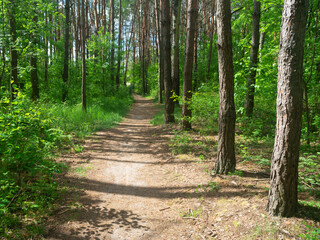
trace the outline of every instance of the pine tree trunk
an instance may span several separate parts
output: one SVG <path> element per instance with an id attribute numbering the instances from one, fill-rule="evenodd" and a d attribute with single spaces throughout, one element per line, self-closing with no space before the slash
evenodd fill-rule
<path id="1" fill-rule="evenodd" d="M 186 52 L 184 70 L 184 76 L 183 95 L 183 99 L 182 114 L 183 118 L 182 122 L 182 126 L 184 130 L 191 130 L 191 110 L 190 105 L 192 98 L 192 75 L 194 51 L 195 37 L 197 16 L 198 10 L 198 0 L 188 0 L 188 16 L 187 21 Z"/>
<path id="2" fill-rule="evenodd" d="M 62 76 L 63 80 L 63 86 L 62 97 L 62 101 L 65 102 L 67 98 L 68 89 L 68 85 L 69 59 L 69 51 L 70 31 L 70 0 L 66 0 L 65 5 L 65 15 L 66 19 L 65 26 L 65 34 L 64 41 L 65 39 L 64 50 L 64 67 Z"/>
<path id="3" fill-rule="evenodd" d="M 255 85 L 256 81 L 256 71 L 258 60 L 259 43 L 260 41 L 259 39 L 260 35 L 259 30 L 260 22 L 261 6 L 261 2 L 257 0 L 255 0 L 254 3 L 254 8 L 252 17 L 253 21 L 252 22 L 252 41 L 251 45 L 250 64 L 249 75 L 247 83 L 247 92 L 245 106 L 246 115 L 250 117 L 253 114 L 254 102 Z"/>
<path id="4" fill-rule="evenodd" d="M 163 75 L 164 77 L 163 66 L 164 62 L 163 55 L 163 48 L 162 37 L 160 19 L 161 18 L 160 13 L 159 0 L 155 0 L 155 4 L 157 20 L 155 21 L 157 21 L 158 43 L 158 51 L 159 55 L 158 64 L 158 95 L 159 103 L 163 103 L 163 98 L 164 80 Z"/>
<path id="5" fill-rule="evenodd" d="M 164 72 L 164 81 L 165 103 L 165 122 L 166 124 L 174 122 L 174 103 L 172 98 L 172 91 L 173 89 L 171 75 L 171 52 L 170 29 L 170 25 L 171 27 L 170 20 L 170 0 L 160 0 L 161 23 L 161 28 L 163 47 L 163 54 L 164 62 L 163 66 Z"/>
<path id="6" fill-rule="evenodd" d="M 114 11 L 114 0 L 110 0 L 110 15 L 109 22 L 110 26 L 111 42 L 111 50 L 110 67 L 110 74 L 111 86 L 115 85 L 114 84 L 114 65 L 115 51 L 114 47 L 115 48 L 114 44 L 115 40 L 115 31 L 114 26 L 115 28 L 114 19 L 115 18 Z"/>
<path id="7" fill-rule="evenodd" d="M 180 94 L 180 86 L 179 65 L 179 46 L 180 26 L 181 0 L 173 0 L 173 52 L 172 61 L 173 65 L 172 70 L 172 77 L 173 87 L 175 94 L 179 96 Z"/>
<path id="8" fill-rule="evenodd" d="M 282 17 L 278 66 L 278 82 L 277 105 L 277 124 L 275 140 L 271 166 L 270 186 L 267 209 L 271 215 L 290 217 L 294 215 L 297 209 L 298 202 L 297 195 L 299 150 L 301 130 L 303 97 L 303 80 L 302 82 L 303 68 L 304 44 L 308 2 L 304 0 L 285 0 Z"/>
<path id="9" fill-rule="evenodd" d="M 214 20 L 215 5 L 215 0 L 212 1 L 211 14 L 211 21 L 210 36 L 210 42 L 208 56 L 207 68 L 206 77 L 206 81 L 209 82 L 210 74 L 211 63 L 212 57 L 213 40 L 214 28 L 215 27 Z"/>
<path id="10" fill-rule="evenodd" d="M 86 91 L 86 45 L 86 33 L 85 14 L 85 0 L 82 0 L 81 17 L 81 22 L 82 48 L 82 107 L 85 112 L 87 111 Z"/>
<path id="11" fill-rule="evenodd" d="M 118 43 L 118 53 L 117 66 L 116 83 L 116 88 L 119 89 L 120 81 L 120 74 L 121 56 L 121 42 L 122 24 L 122 13 L 121 0 L 119 0 L 119 26 Z"/>
<path id="12" fill-rule="evenodd" d="M 18 53 L 15 47 L 11 46 L 16 44 L 17 38 L 16 25 L 15 10 L 15 4 L 14 0 L 10 0 L 11 5 L 11 9 L 8 12 L 9 18 L 11 43 L 10 50 L 10 85 L 11 101 L 16 98 L 15 97 L 16 89 L 18 86 L 18 70 L 17 66 L 18 62 Z"/>
<path id="13" fill-rule="evenodd" d="M 217 156 L 217 160 L 215 166 L 216 173 L 221 174 L 226 174 L 234 171 L 236 166 L 235 151 L 235 121 L 236 117 L 234 101 L 234 82 L 233 61 L 232 46 L 231 23 L 231 17 L 230 0 L 217 0 L 217 29 L 218 41 L 217 45 L 218 51 L 219 75 L 219 133 Z"/>

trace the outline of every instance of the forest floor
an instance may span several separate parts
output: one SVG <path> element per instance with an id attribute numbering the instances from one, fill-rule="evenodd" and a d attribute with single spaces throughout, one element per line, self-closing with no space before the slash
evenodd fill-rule
<path id="1" fill-rule="evenodd" d="M 308 226 L 320 227 L 320 222 L 303 216 L 292 218 L 280 218 L 268 216 L 265 210 L 267 198 L 269 179 L 266 169 L 252 163 L 247 162 L 238 164 L 236 174 L 227 176 L 209 175 L 214 163 L 214 157 L 210 158 L 197 157 L 193 153 L 172 155 L 170 148 L 170 140 L 174 135 L 174 126 L 151 126 L 150 121 L 158 109 L 152 101 L 135 95 L 135 102 L 126 118 L 115 128 L 98 132 L 86 140 L 83 152 L 65 155 L 61 160 L 67 163 L 70 167 L 71 171 L 60 177 L 59 182 L 68 188 L 67 194 L 63 198 L 48 221 L 45 239 L 65 239 L 72 240 L 97 239 L 132 240 L 149 239 L 268 239 L 298 239 L 308 231 Z M 203 139 L 215 146 L 217 135 Z"/>

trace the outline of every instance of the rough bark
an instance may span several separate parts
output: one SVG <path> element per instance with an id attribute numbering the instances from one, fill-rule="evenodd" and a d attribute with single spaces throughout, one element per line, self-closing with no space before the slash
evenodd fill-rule
<path id="1" fill-rule="evenodd" d="M 173 46 L 172 67 L 172 77 L 173 87 L 175 94 L 179 96 L 180 94 L 180 86 L 179 65 L 179 46 L 180 26 L 181 0 L 173 0 Z"/>
<path id="2" fill-rule="evenodd" d="M 171 75 L 171 52 L 170 29 L 170 25 L 171 27 L 170 20 L 170 0 L 160 0 L 161 23 L 161 30 L 163 49 L 163 55 L 164 63 L 163 61 L 164 79 L 165 104 L 165 122 L 166 124 L 174 122 L 174 103 L 172 98 L 172 93 L 173 89 Z"/>
<path id="3" fill-rule="evenodd" d="M 193 61 L 194 51 L 195 35 L 196 29 L 195 31 L 197 17 L 198 5 L 198 0 L 188 0 L 188 17 L 187 21 L 186 52 L 184 70 L 184 76 L 183 95 L 183 99 L 182 114 L 183 118 L 182 122 L 182 126 L 184 130 L 191 130 L 191 110 L 190 105 L 192 98 L 192 77 Z"/>
<path id="4" fill-rule="evenodd" d="M 247 116 L 252 116 L 254 107 L 254 95 L 255 91 L 256 75 L 256 70 L 258 62 L 259 40 L 260 35 L 259 31 L 260 21 L 261 9 L 261 5 L 260 1 L 256 0 L 254 0 L 254 6 L 252 18 L 253 19 L 252 24 L 252 41 L 251 46 L 250 61 L 250 65 L 249 74 L 247 82 L 247 89 L 245 107 L 245 111 Z"/>
<path id="5" fill-rule="evenodd" d="M 287 217 L 293 216 L 296 212 L 298 203 L 297 198 L 298 170 L 299 152 L 302 116 L 303 84 L 302 78 L 303 70 L 304 42 L 308 1 L 302 0 L 285 0 L 282 17 L 278 66 L 278 81 L 277 104 L 277 116 L 276 133 L 273 153 L 271 167 L 270 186 L 267 209 L 271 215 Z"/>
<path id="6" fill-rule="evenodd" d="M 235 120 L 236 118 L 234 100 L 234 81 L 232 45 L 231 24 L 231 19 L 230 0 L 217 0 L 217 29 L 218 41 L 217 46 L 218 52 L 219 74 L 219 98 L 220 96 L 219 105 L 219 134 L 217 156 L 217 160 L 215 166 L 215 172 L 221 174 L 226 174 L 235 170 L 236 164 L 234 139 L 235 141 Z"/>
<path id="7" fill-rule="evenodd" d="M 62 76 L 63 82 L 62 101 L 65 102 L 67 98 L 68 88 L 68 75 L 69 69 L 69 51 L 70 31 L 70 0 L 66 0 L 65 5 L 65 18 L 66 16 L 65 25 L 65 34 L 64 41 L 65 39 L 64 48 L 64 67 Z"/>

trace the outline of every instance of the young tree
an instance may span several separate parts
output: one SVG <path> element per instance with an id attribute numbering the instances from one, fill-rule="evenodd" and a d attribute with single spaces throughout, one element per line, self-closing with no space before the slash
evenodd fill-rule
<path id="1" fill-rule="evenodd" d="M 39 99 L 39 80 L 38 76 L 37 59 L 38 61 L 37 54 L 37 49 L 38 39 L 37 33 L 33 33 L 32 35 L 31 33 L 32 45 L 32 51 L 30 57 L 30 65 L 31 69 L 30 76 L 32 87 L 32 95 L 31 97 L 33 101 L 35 101 Z M 37 26 L 38 21 L 38 17 L 36 14 L 33 18 L 34 26 L 35 29 Z"/>
<path id="2" fill-rule="evenodd" d="M 172 93 L 173 87 L 172 89 L 171 68 L 171 52 L 170 29 L 170 0 L 160 0 L 161 23 L 161 35 L 163 47 L 163 54 L 164 62 L 163 66 L 164 72 L 164 81 L 165 103 L 165 122 L 166 124 L 174 122 L 174 103 L 172 97 Z"/>
<path id="3" fill-rule="evenodd" d="M 258 61 L 259 41 L 260 34 L 259 31 L 260 20 L 261 8 L 261 4 L 260 0 L 254 0 L 254 6 L 252 18 L 253 19 L 252 24 L 252 41 L 251 46 L 250 63 L 250 67 L 248 79 L 247 84 L 247 92 L 245 106 L 246 115 L 250 117 L 252 115 L 254 106 L 254 94 L 255 90 L 256 74 L 256 70 Z"/>
<path id="4" fill-rule="evenodd" d="M 194 49 L 195 30 L 197 17 L 197 11 L 198 11 L 197 7 L 198 5 L 197 0 L 188 0 L 188 12 L 187 27 L 186 48 L 186 52 L 184 70 L 184 74 L 183 97 L 183 101 L 182 116 L 183 114 L 182 126 L 184 130 L 191 130 L 191 113 L 190 102 L 192 98 L 192 77 Z"/>
<path id="5" fill-rule="evenodd" d="M 215 166 L 216 173 L 223 174 L 234 171 L 236 166 L 235 151 L 235 121 L 236 117 L 234 101 L 234 82 L 233 61 L 232 46 L 231 23 L 231 11 L 230 0 L 217 0 L 217 29 L 218 41 L 217 45 L 218 51 L 219 75 L 219 98 L 220 96 L 219 104 L 219 135 L 217 155 L 217 160 Z"/>
<path id="6" fill-rule="evenodd" d="M 299 151 L 302 116 L 303 86 L 302 76 L 303 74 L 303 67 L 304 45 L 308 1 L 302 0 L 285 0 L 282 16 L 280 43 L 278 66 L 278 82 L 277 105 L 277 126 L 271 166 L 270 186 L 267 209 L 271 215 L 287 217 L 293 216 L 296 211 L 298 203 L 297 196 L 298 172 Z"/>

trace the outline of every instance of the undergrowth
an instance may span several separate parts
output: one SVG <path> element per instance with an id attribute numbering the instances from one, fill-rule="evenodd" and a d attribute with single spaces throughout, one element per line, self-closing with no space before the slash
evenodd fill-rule
<path id="1" fill-rule="evenodd" d="M 15 100 L 10 103 L 9 95 L 3 94 L 0 99 L 0 239 L 33 239 L 44 234 L 44 221 L 59 198 L 63 196 L 64 188 L 55 182 L 55 176 L 68 168 L 63 164 L 57 163 L 55 159 L 63 149 L 73 149 L 81 152 L 81 145 L 74 145 L 74 139 L 83 138 L 95 131 L 105 128 L 109 128 L 121 120 L 121 117 L 125 114 L 133 100 L 131 96 L 119 98 L 111 97 L 92 100 L 88 107 L 87 113 L 83 112 L 80 104 L 76 105 L 60 104 L 47 104 L 31 102 L 24 94 L 18 93 Z"/>

